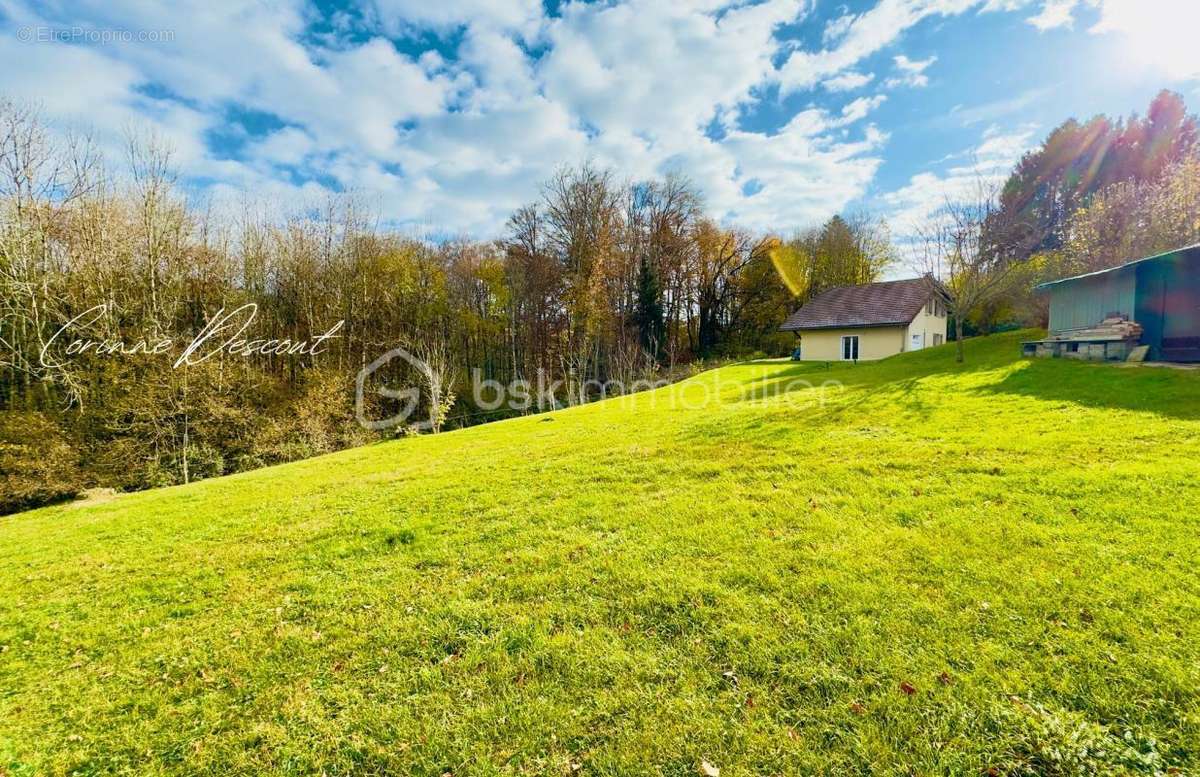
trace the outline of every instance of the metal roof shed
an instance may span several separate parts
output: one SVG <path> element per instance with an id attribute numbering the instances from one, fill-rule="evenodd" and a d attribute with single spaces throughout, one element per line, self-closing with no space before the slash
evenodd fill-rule
<path id="1" fill-rule="evenodd" d="M 1200 361 L 1200 244 L 1129 262 L 1109 269 L 1040 284 L 1037 289 L 1049 296 L 1049 327 L 1051 336 L 1093 326 L 1116 313 L 1142 325 L 1141 345 L 1149 346 L 1149 359 L 1167 361 Z"/>

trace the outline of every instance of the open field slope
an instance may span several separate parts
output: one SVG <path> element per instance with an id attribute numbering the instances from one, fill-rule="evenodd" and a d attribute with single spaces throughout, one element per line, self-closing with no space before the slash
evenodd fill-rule
<path id="1" fill-rule="evenodd" d="M 759 362 L 725 368 L 657 392 L 430 437 L 402 440 L 233 477 L 0 518 L 0 774 L 126 773 L 698 774 L 705 761 L 729 775 L 768 773 L 1118 774 L 1200 770 L 1200 374 L 1185 371 L 1015 359 L 1019 334 L 970 341 L 964 366 L 947 346 L 855 368 Z M 799 378 L 844 383 L 823 393 L 787 384 Z"/>

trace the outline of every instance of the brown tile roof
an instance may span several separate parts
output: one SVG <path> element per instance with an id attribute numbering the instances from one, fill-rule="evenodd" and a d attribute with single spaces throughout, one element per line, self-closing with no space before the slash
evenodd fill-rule
<path id="1" fill-rule="evenodd" d="M 930 282 L 927 278 L 910 279 L 831 288 L 819 294 L 791 315 L 780 328 L 784 331 L 854 327 L 896 326 L 909 324 L 932 296 Z"/>

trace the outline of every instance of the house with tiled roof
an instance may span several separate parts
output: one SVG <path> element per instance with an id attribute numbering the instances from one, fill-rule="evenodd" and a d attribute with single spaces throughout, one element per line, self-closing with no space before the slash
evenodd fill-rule
<path id="1" fill-rule="evenodd" d="M 792 314 L 780 328 L 784 331 L 792 331 L 797 337 L 797 349 L 793 357 L 807 361 L 872 360 L 942 344 L 947 336 L 947 311 L 937 284 L 927 277 L 831 288 L 819 294 Z"/>

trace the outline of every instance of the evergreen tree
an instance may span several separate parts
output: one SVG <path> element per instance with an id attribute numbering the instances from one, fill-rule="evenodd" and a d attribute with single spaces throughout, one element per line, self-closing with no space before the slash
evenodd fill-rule
<path id="1" fill-rule="evenodd" d="M 657 361 L 661 361 L 665 340 L 665 324 L 662 298 L 663 290 L 659 275 L 653 264 L 647 257 L 643 256 L 639 264 L 636 289 L 635 323 L 638 329 L 639 341 L 643 349 Z"/>
<path id="2" fill-rule="evenodd" d="M 1157 178 L 1163 170 L 1187 157 L 1197 146 L 1197 117 L 1189 115 L 1181 95 L 1165 90 L 1154 98 L 1144 119 L 1135 114 L 1127 120 L 1098 116 L 1083 124 L 1071 118 L 1054 129 L 1039 148 L 1026 153 L 1008 179 L 1001 194 L 1001 209 L 994 222 L 1026 233 L 1022 235 L 1000 235 L 990 227 L 989 242 L 1006 245 L 1018 242 L 1029 245 L 1032 253 L 1060 248 L 1064 242 L 1066 225 L 1072 214 L 1086 205 L 1095 193 L 1117 182 L 1139 183 Z"/>

